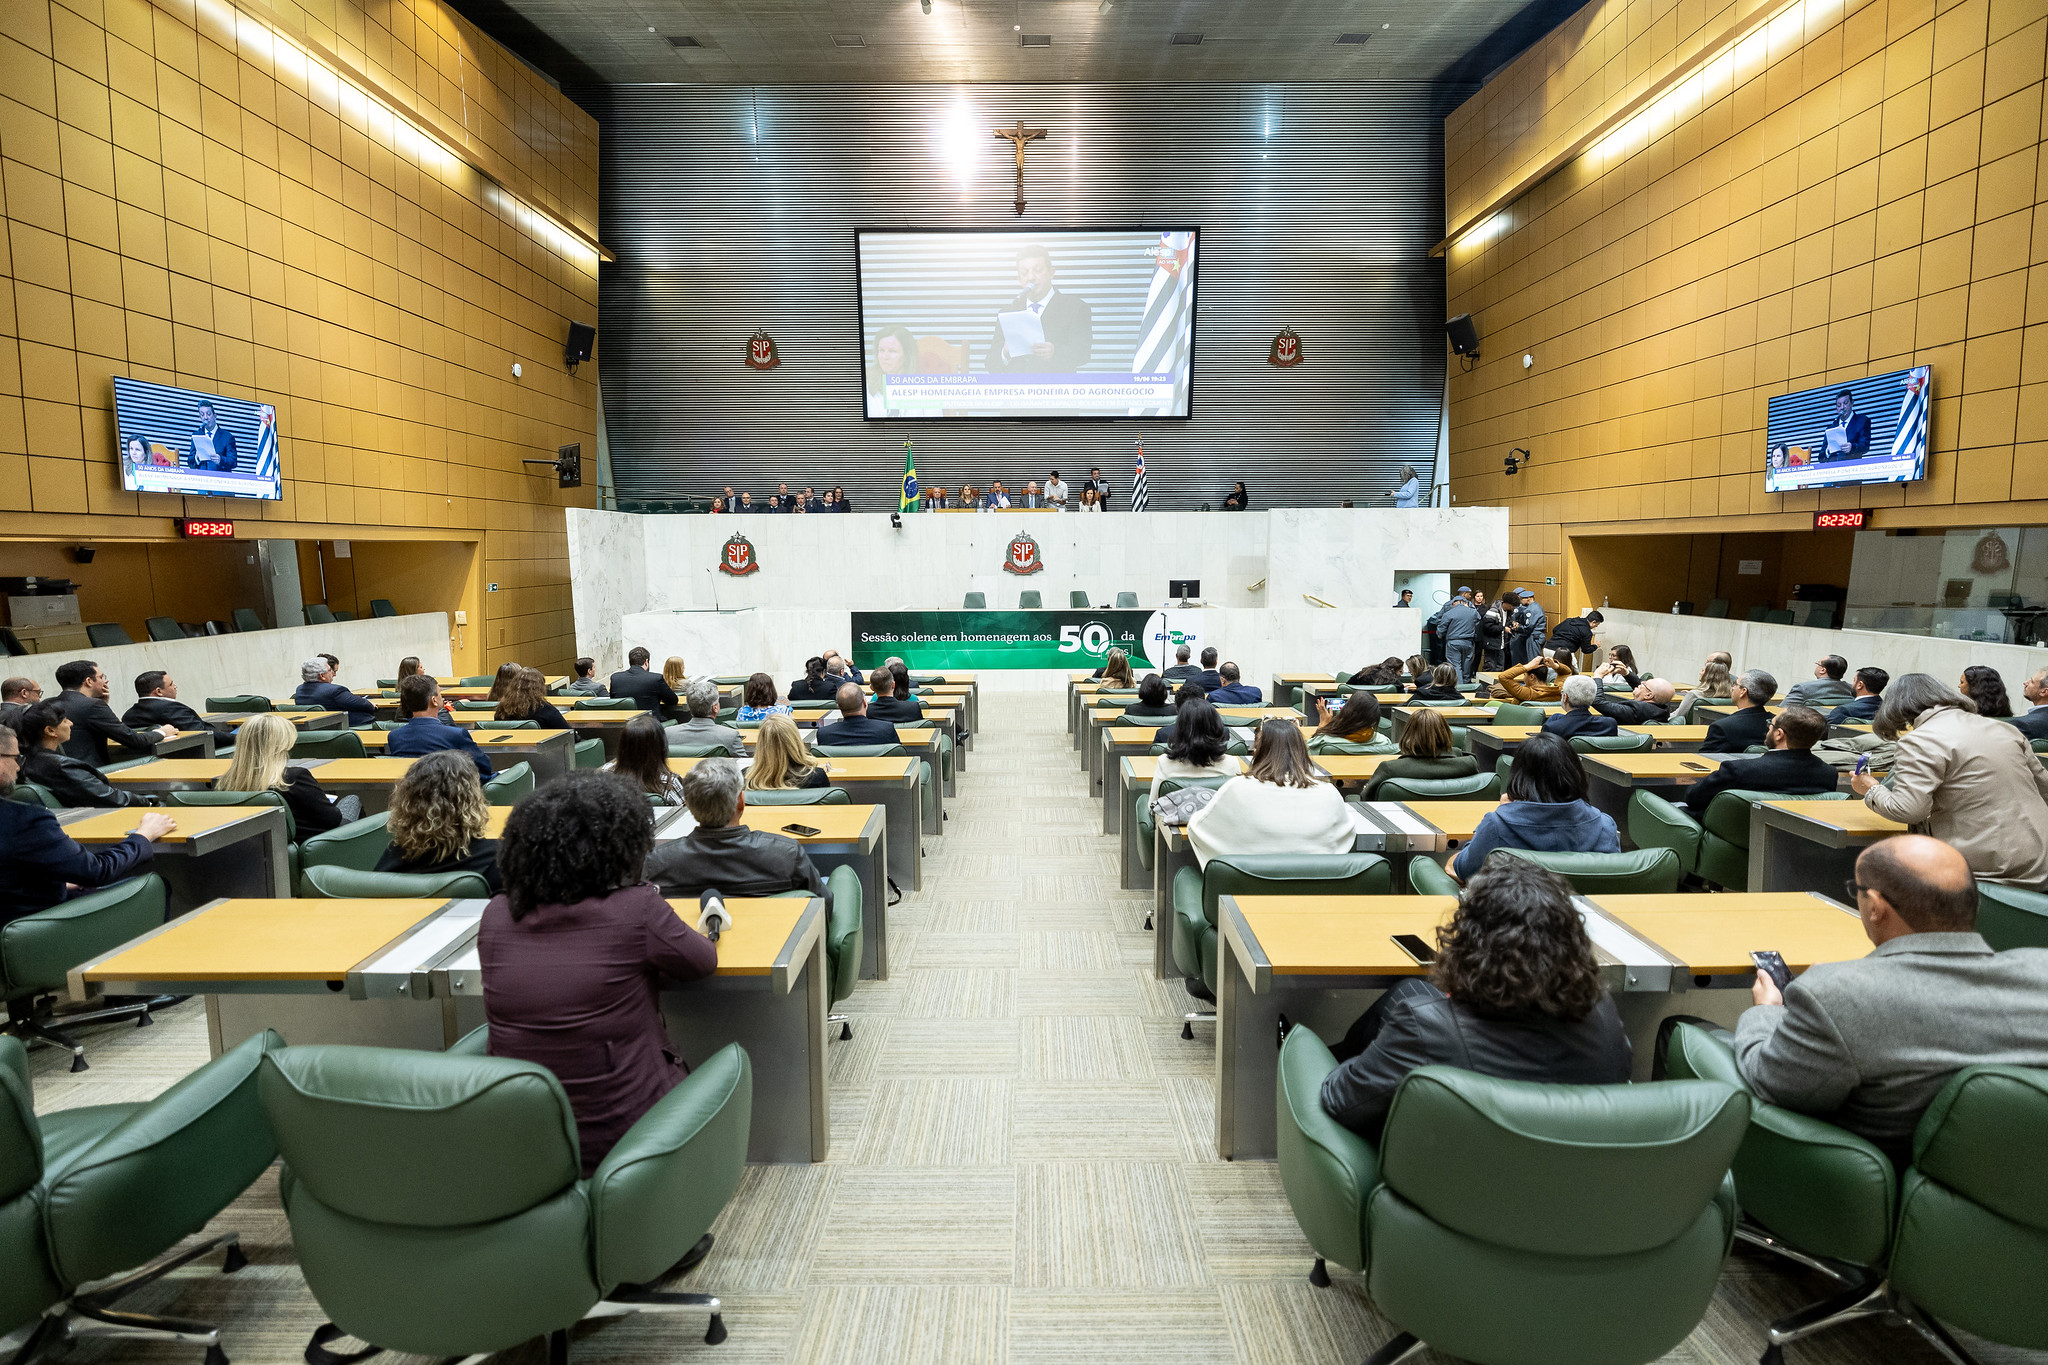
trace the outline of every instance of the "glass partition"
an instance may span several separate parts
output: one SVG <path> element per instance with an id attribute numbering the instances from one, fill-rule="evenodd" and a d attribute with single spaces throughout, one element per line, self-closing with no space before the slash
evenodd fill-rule
<path id="1" fill-rule="evenodd" d="M 2048 527 L 1976 527 L 1912 532 L 1867 531 L 1856 534 L 1843 624 L 1847 627 L 1964 640 L 2026 644 L 2048 643 Z"/>

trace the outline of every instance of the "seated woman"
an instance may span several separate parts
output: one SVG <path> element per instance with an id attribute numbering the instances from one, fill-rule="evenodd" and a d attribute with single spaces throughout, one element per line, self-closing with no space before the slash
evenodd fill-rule
<path id="1" fill-rule="evenodd" d="M 1400 685 L 1403 669 L 1403 661 L 1397 657 L 1390 656 L 1377 664 L 1369 665 L 1357 671 L 1347 680 L 1352 686 L 1386 687 Z"/>
<path id="2" fill-rule="evenodd" d="M 545 677 L 537 670 L 523 667 L 504 687 L 493 715 L 496 720 L 532 719 L 541 729 L 565 730 L 570 727 L 561 712 L 545 696 Z"/>
<path id="3" fill-rule="evenodd" d="M 770 715 L 762 724 L 751 762 L 746 770 L 743 786 L 748 790 L 826 787 L 830 785 L 828 767 L 807 751 L 797 726 L 788 715 Z"/>
<path id="4" fill-rule="evenodd" d="M 669 767 L 666 732 L 658 717 L 651 713 L 642 713 L 629 720 L 621 733 L 616 757 L 603 767 L 618 774 L 647 795 L 669 805 L 681 804 L 681 780 Z"/>
<path id="5" fill-rule="evenodd" d="M 1408 1074 L 1422 1065 L 1443 1064 L 1506 1079 L 1572 1084 L 1625 1084 L 1631 1076 L 1631 1049 L 1614 1001 L 1600 984 L 1597 959 L 1565 879 L 1523 860 L 1501 857 L 1475 875 L 1449 922 L 1437 931 L 1438 955 L 1429 977 L 1409 977 L 1379 997 L 1333 1051 L 1342 1064 L 1324 1079 L 1320 1101 L 1329 1115 L 1369 1139 L 1378 1140 L 1395 1092 Z"/>
<path id="6" fill-rule="evenodd" d="M 1961 694 L 1976 704 L 1978 715 L 1988 718 L 2009 719 L 2013 716 L 2009 695 L 2001 674 L 1994 668 L 1986 666 L 1971 666 L 1964 669 L 1959 681 Z"/>
<path id="7" fill-rule="evenodd" d="M 1587 780 L 1581 760 L 1564 737 L 1539 731 L 1523 742 L 1512 763 L 1502 804 L 1481 819 L 1472 837 L 1446 868 L 1454 878 L 1462 882 L 1473 876 L 1496 847 L 1521 848 L 1535 851 L 1620 852 L 1618 830 L 1612 818 L 1586 802 Z"/>
<path id="8" fill-rule="evenodd" d="M 1410 655 L 1403 663 L 1403 674 L 1411 684 L 1419 685 L 1428 679 L 1433 671 L 1423 655 Z"/>
<path id="9" fill-rule="evenodd" d="M 1336 741 L 1364 748 L 1367 753 L 1395 753 L 1397 746 L 1377 733 L 1382 714 L 1379 699 L 1370 692 L 1354 692 L 1345 701 L 1342 708 L 1333 712 L 1327 700 L 1319 695 L 1314 699 L 1320 723 L 1308 742 L 1310 753 L 1319 752 L 1319 741 Z"/>
<path id="10" fill-rule="evenodd" d="M 487 699 L 495 703 L 502 699 L 505 691 L 523 669 L 522 664 L 509 661 L 499 665 L 495 672 L 492 685 Z"/>
<path id="11" fill-rule="evenodd" d="M 680 656 L 668 656 L 662 669 L 664 682 L 679 699 L 684 696 L 689 679 L 687 674 L 685 660 Z M 688 720 L 691 714 L 686 703 L 667 708 L 669 720 Z"/>
<path id="12" fill-rule="evenodd" d="M 404 678 L 424 672 L 418 656 L 407 656 L 400 661 L 396 675 L 397 681 L 402 682 Z"/>
<path id="13" fill-rule="evenodd" d="M 1437 780 L 1474 776 L 1478 771 L 1477 761 L 1471 754 L 1456 753 L 1452 728 L 1442 715 L 1424 708 L 1411 714 L 1399 743 L 1399 757 L 1378 766 L 1365 789 L 1364 800 L 1374 800 L 1382 783 L 1390 778 Z"/>
<path id="14" fill-rule="evenodd" d="M 1411 694 L 1411 700 L 1423 702 L 1454 702 L 1466 700 L 1466 695 L 1460 690 L 1458 670 L 1448 663 L 1433 667 L 1425 682 L 1419 678 Z"/>
<path id="15" fill-rule="evenodd" d="M 1337 786 L 1317 773 L 1297 725 L 1276 719 L 1260 726 L 1247 775 L 1225 782 L 1214 799 L 1192 816 L 1187 826 L 1188 841 L 1204 869 L 1214 857 L 1237 854 L 1308 853 L 1349 853 L 1357 837 L 1352 815 Z"/>
<path id="16" fill-rule="evenodd" d="M 1698 684 L 1679 701 L 1671 716 L 1673 723 L 1691 723 L 1695 708 L 1701 704 L 1722 705 L 1731 703 L 1733 692 L 1732 661 L 1729 654 L 1718 652 L 1709 657 L 1703 666 Z"/>
<path id="17" fill-rule="evenodd" d="M 1614 645 L 1609 648 L 1607 658 L 1590 675 L 1599 682 L 1603 690 L 1631 691 L 1642 682 L 1631 647 L 1624 645 Z"/>
<path id="18" fill-rule="evenodd" d="M 376 865 L 376 871 L 411 873 L 475 872 L 483 876 L 493 894 L 502 890 L 496 840 L 484 838 L 490 811 L 474 764 L 458 750 L 440 750 L 418 758 L 392 788 L 387 825 L 391 841 Z"/>
<path id="19" fill-rule="evenodd" d="M 544 1065 L 563 1084 L 576 1118 L 584 1176 L 589 1176 L 629 1128 L 688 1073 L 672 1053 L 658 998 L 659 982 L 701 980 L 717 968 L 717 945 L 688 926 L 640 874 L 652 844 L 652 818 L 645 798 L 617 776 L 580 770 L 541 787 L 512 810 L 502 843 L 505 890 L 487 905 L 478 933 L 490 1054 Z"/>
<path id="20" fill-rule="evenodd" d="M 791 708 L 787 703 L 779 701 L 774 681 L 768 673 L 756 672 L 750 676 L 743 689 L 742 702 L 736 716 L 737 722 L 751 724 L 762 722 L 769 714 L 789 715 Z"/>
<path id="21" fill-rule="evenodd" d="M 18 724 L 20 760 L 19 778 L 46 787 L 63 807 L 120 807 L 157 805 L 157 798 L 126 791 L 110 785 L 95 765 L 62 752 L 61 746 L 71 738 L 73 723 L 57 699 L 37 702 L 22 712 Z M 290 722 L 278 720 L 291 729 Z"/>
<path id="22" fill-rule="evenodd" d="M 833 701 L 841 680 L 827 675 L 825 661 L 822 656 L 813 656 L 805 661 L 806 677 L 792 683 L 787 694 L 789 701 Z"/>
<path id="23" fill-rule="evenodd" d="M 300 732 L 282 714 L 266 713 L 251 718 L 240 727 L 227 771 L 211 783 L 213 790 L 239 792 L 277 791 L 289 809 L 300 840 L 361 818 L 361 799 L 352 795 L 331 800 L 310 770 L 287 763 Z"/>
<path id="24" fill-rule="evenodd" d="M 1104 665 L 1097 675 L 1106 689 L 1126 690 L 1136 687 L 1136 681 L 1126 653 L 1122 649 L 1113 647 L 1108 651 Z"/>
<path id="25" fill-rule="evenodd" d="M 1137 683 L 1138 699 L 1136 703 L 1126 707 L 1124 715 L 1137 717 L 1165 717 L 1177 714 L 1177 708 L 1169 699 L 1167 682 L 1157 673 L 1147 675 Z"/>
<path id="26" fill-rule="evenodd" d="M 1240 770 L 1238 759 L 1225 754 L 1230 738 L 1215 707 L 1195 690 L 1196 694 L 1181 703 L 1165 753 L 1157 759 L 1149 798 L 1158 799 L 1161 784 L 1165 779 L 1205 776 L 1235 776 Z"/>
<path id="27" fill-rule="evenodd" d="M 1244 511 L 1248 509 L 1249 497 L 1245 484 L 1241 481 L 1237 481 L 1232 490 L 1222 501 L 1222 511 Z"/>

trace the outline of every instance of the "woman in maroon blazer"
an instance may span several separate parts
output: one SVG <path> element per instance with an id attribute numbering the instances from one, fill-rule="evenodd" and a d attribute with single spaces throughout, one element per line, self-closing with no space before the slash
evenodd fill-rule
<path id="1" fill-rule="evenodd" d="M 491 1054 L 545 1065 L 562 1082 L 577 1118 L 584 1175 L 588 1177 L 631 1125 L 681 1080 L 688 1070 L 670 1049 L 656 991 L 661 980 L 689 981 L 709 976 L 717 965 L 717 945 L 682 922 L 641 873 L 652 844 L 652 815 L 646 797 L 614 774 L 584 770 L 539 788 L 514 808 L 498 846 L 498 862 L 506 890 L 488 903 L 478 936 Z"/>

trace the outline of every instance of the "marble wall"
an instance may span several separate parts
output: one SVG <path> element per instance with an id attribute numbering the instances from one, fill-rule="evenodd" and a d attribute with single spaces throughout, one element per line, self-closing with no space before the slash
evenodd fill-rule
<path id="1" fill-rule="evenodd" d="M 15 657 L 0 662 L 8 674 L 35 678 L 47 697 L 57 694 L 56 668 L 76 657 L 96 661 L 113 684 L 108 703 L 118 716 L 135 702 L 134 679 L 146 670 L 165 669 L 179 688 L 180 701 L 203 710 L 205 697 L 253 693 L 277 698 L 291 695 L 300 682 L 300 663 L 320 652 L 331 652 L 343 661 L 337 679 L 359 693 L 374 688 L 378 678 L 395 676 L 399 658 L 418 655 L 427 671 L 445 677 L 451 672 L 450 626 L 444 613 L 424 613 L 271 630 Z"/>
<path id="2" fill-rule="evenodd" d="M 1847 658 L 1851 669 L 1874 664 L 1896 676 L 1909 672 L 1926 672 L 1953 686 L 1965 667 L 1982 664 L 2000 670 L 2017 711 L 2024 708 L 2019 696 L 2021 681 L 2048 665 L 2048 648 L 1982 643 L 1866 631 L 1817 629 L 1692 616 L 1608 610 L 1596 639 L 1605 644 L 1628 644 L 1641 667 L 1679 683 L 1695 679 L 1707 654 L 1722 649 L 1733 654 L 1738 670 L 1761 668 L 1778 679 L 1781 689 L 1813 676 L 1814 661 L 1831 653 Z"/>
<path id="3" fill-rule="evenodd" d="M 600 674 L 623 667 L 626 644 L 621 633 L 621 619 L 648 607 L 645 527 L 654 518 L 608 511 L 570 509 L 567 518 L 571 596 L 578 655 L 596 658 Z"/>

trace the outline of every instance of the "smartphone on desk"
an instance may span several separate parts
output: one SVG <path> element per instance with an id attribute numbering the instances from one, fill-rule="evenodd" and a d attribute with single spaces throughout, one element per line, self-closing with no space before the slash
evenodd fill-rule
<path id="1" fill-rule="evenodd" d="M 1708 765 L 1688 760 L 1682 760 L 1680 766 L 1688 770 L 1705 773 L 1714 771 L 1713 765 Z"/>
<path id="2" fill-rule="evenodd" d="M 789 823 L 781 827 L 782 832 L 799 837 L 810 837 L 820 835 L 821 829 L 797 823 Z"/>
<path id="3" fill-rule="evenodd" d="M 1436 959 L 1436 950 L 1415 934 L 1397 934 L 1391 936 L 1391 941 L 1419 965 L 1431 965 Z"/>
<path id="4" fill-rule="evenodd" d="M 1780 952 L 1773 950 L 1757 950 L 1750 953 L 1752 961 L 1758 971 L 1769 976 L 1781 994 L 1788 988 L 1791 978 L 1791 973 Z"/>

